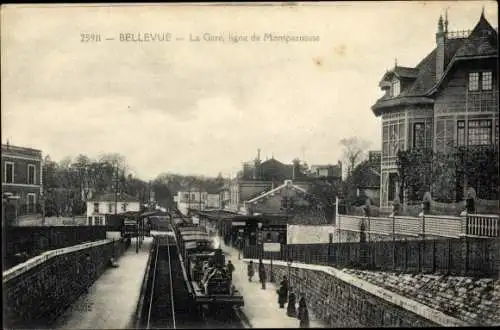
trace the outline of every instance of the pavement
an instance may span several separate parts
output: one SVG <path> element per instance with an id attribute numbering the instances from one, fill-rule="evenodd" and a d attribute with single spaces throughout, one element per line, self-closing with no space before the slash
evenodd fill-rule
<path id="1" fill-rule="evenodd" d="M 135 314 L 149 255 L 149 250 L 154 238 L 146 236 L 141 248 L 136 254 L 134 238 L 130 247 L 118 261 L 119 268 L 108 268 L 94 284 L 89 288 L 88 292 L 83 294 L 56 322 L 52 328 L 55 329 L 125 329 L 129 328 Z"/>
<path id="2" fill-rule="evenodd" d="M 253 328 L 299 328 L 299 319 L 290 317 L 286 313 L 287 307 L 286 303 L 284 309 L 280 309 L 278 303 L 278 299 L 276 291 L 278 288 L 274 283 L 266 282 L 266 290 L 261 290 L 261 284 L 258 280 L 257 268 L 252 282 L 248 282 L 247 271 L 247 264 L 242 260 L 238 260 L 238 250 L 225 245 L 219 237 L 214 239 L 219 241 L 220 247 L 226 255 L 226 261 L 231 260 L 235 267 L 235 271 L 233 274 L 233 284 L 237 290 L 239 290 L 244 299 L 244 306 L 242 310 Z M 329 328 L 325 325 L 321 321 L 316 319 L 311 310 L 309 310 L 310 322 L 310 327 L 315 328 Z"/>

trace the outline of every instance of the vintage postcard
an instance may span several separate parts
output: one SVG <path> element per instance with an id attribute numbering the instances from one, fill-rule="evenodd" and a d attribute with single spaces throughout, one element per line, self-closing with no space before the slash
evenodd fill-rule
<path id="1" fill-rule="evenodd" d="M 1 6 L 1 148 L 3 296 L 4 328 L 74 329 L 383 327 L 500 326 L 500 278 L 498 32 L 498 4 L 493 1 L 342 1 L 334 2 L 298 2 L 125 4 L 6 4 Z"/>

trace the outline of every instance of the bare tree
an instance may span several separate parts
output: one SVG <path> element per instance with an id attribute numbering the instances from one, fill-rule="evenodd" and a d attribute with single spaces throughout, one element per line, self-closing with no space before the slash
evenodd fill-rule
<path id="1" fill-rule="evenodd" d="M 351 137 L 349 138 L 341 139 L 340 144 L 343 150 L 343 158 L 345 162 L 347 169 L 347 177 L 349 177 L 356 166 L 366 157 L 367 149 L 369 146 L 369 142 L 365 140 L 361 139 L 357 137 Z"/>

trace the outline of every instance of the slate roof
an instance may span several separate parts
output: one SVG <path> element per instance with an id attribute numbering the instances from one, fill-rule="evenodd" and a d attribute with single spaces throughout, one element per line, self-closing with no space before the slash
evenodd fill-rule
<path id="1" fill-rule="evenodd" d="M 102 194 L 94 196 L 90 199 L 87 201 L 92 202 L 115 202 L 115 194 L 113 193 L 104 193 L 106 194 Z M 116 198 L 118 202 L 139 202 L 139 198 L 129 195 L 125 193 L 120 193 L 119 195 L 118 193 Z"/>
<path id="2" fill-rule="evenodd" d="M 264 198 L 270 197 L 271 196 L 275 193 L 287 187 L 299 191 L 303 193 L 308 194 L 306 190 L 298 186 L 291 184 L 290 183 L 289 187 L 287 182 L 285 182 L 285 183 L 260 195 L 254 198 L 247 201 L 247 203 L 252 203 Z"/>
<path id="3" fill-rule="evenodd" d="M 440 82 L 436 83 L 436 47 L 414 68 L 397 66 L 392 70 L 385 73 L 381 83 L 392 79 L 393 74 L 411 81 L 410 86 L 402 90 L 400 94 L 396 97 L 385 95 L 378 99 L 372 108 L 376 116 L 381 113 L 380 109 L 397 105 L 410 103 L 433 103 L 433 99 L 428 96 L 439 86 Z M 493 28 L 482 14 L 478 22 L 467 38 L 446 38 L 445 47 L 444 62 L 445 74 L 453 65 L 458 60 L 483 56 L 498 56 L 498 36 L 497 31 Z"/>

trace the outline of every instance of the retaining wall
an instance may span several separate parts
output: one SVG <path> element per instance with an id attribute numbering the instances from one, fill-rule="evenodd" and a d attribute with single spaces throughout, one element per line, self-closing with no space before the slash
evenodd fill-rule
<path id="1" fill-rule="evenodd" d="M 102 240 L 46 252 L 8 270 L 3 272 L 4 324 L 5 328 L 46 328 L 74 302 L 81 294 L 85 292 L 104 271 L 111 257 L 119 258 L 125 250 L 125 243 L 120 240 Z"/>
<path id="2" fill-rule="evenodd" d="M 284 275 L 290 276 L 290 286 L 296 291 L 304 293 L 309 308 L 327 325 L 331 327 L 417 327 L 440 326 L 462 326 L 466 324 L 462 321 L 410 299 L 404 297 L 331 267 L 293 263 L 289 270 L 286 262 L 278 261 L 273 261 L 272 271 L 275 281 L 279 283 Z M 269 260 L 263 260 L 270 280 L 271 268 Z M 253 261 L 258 264 L 258 259 Z"/>

